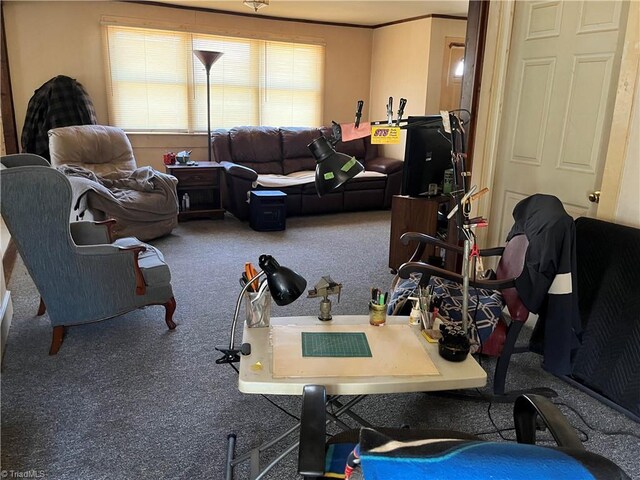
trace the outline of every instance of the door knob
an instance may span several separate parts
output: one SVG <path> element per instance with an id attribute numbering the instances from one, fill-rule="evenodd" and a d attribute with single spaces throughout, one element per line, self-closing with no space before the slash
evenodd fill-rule
<path id="1" fill-rule="evenodd" d="M 600 195 L 601 192 L 599 191 L 593 191 L 595 192 L 591 192 L 588 196 L 589 201 L 593 203 L 599 203 Z"/>

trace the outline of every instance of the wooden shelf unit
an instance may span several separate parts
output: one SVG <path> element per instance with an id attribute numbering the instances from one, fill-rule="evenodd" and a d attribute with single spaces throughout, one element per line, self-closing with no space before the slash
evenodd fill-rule
<path id="1" fill-rule="evenodd" d="M 413 197 L 397 195 L 392 198 L 392 213 L 389 248 L 389 268 L 395 273 L 400 266 L 408 260 L 414 252 L 416 247 L 415 243 L 406 246 L 401 243 L 400 238 L 403 233 L 412 231 L 426 234 L 437 238 L 437 228 L 438 210 L 445 204 L 447 213 L 453 204 L 451 198 L 447 196 L 423 197 Z M 447 237 L 444 241 L 448 243 L 458 244 L 455 223 L 453 219 L 448 222 Z M 455 253 L 447 252 L 444 267 L 449 270 L 455 270 L 457 259 Z M 429 256 L 436 254 L 434 247 L 427 247 L 422 259 L 426 262 Z"/>

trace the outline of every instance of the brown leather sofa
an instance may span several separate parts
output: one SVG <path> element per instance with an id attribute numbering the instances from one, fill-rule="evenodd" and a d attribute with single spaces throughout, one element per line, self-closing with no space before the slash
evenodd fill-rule
<path id="1" fill-rule="evenodd" d="M 238 127 L 228 130 L 217 130 L 211 134 L 214 159 L 225 167 L 225 182 L 223 192 L 223 204 L 225 209 L 241 220 L 249 219 L 248 195 L 251 190 L 280 190 L 287 194 L 287 216 L 390 208 L 392 196 L 400 193 L 403 164 L 401 160 L 379 157 L 377 146 L 370 143 L 370 137 L 347 142 L 338 142 L 335 150 L 355 157 L 365 166 L 365 172 L 352 179 L 335 191 L 319 197 L 313 182 L 298 185 L 270 187 L 259 184 L 261 176 L 266 174 L 289 175 L 295 172 L 314 171 L 316 163 L 307 146 L 323 133 L 328 139 L 331 135 L 331 128 L 261 127 Z"/>

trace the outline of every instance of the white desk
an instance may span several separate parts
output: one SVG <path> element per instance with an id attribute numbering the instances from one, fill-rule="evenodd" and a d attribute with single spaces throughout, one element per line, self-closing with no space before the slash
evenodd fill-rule
<path id="1" fill-rule="evenodd" d="M 430 375 L 347 376 L 283 378 L 274 378 L 272 372 L 272 347 L 270 339 L 271 328 L 248 328 L 245 323 L 242 342 L 251 344 L 251 354 L 240 358 L 239 379 L 239 391 L 250 394 L 302 395 L 304 385 L 314 384 L 324 385 L 329 396 L 327 415 L 327 423 L 332 422 L 345 429 L 350 427 L 338 418 L 343 415 L 348 415 L 361 425 L 370 426 L 367 421 L 351 411 L 351 407 L 370 394 L 380 394 L 437 391 L 481 387 L 486 384 L 486 373 L 470 354 L 463 362 L 450 362 L 439 356 L 437 344 L 428 343 L 420 333 L 419 327 L 412 327 L 423 349 L 419 350 L 415 361 L 419 363 L 421 354 L 430 357 L 439 373 Z M 277 437 L 239 456 L 235 455 L 236 434 L 229 436 L 225 480 L 232 480 L 234 466 L 250 460 L 250 480 L 258 480 L 283 458 L 298 447 L 297 441 L 282 449 L 280 454 L 268 465 L 261 468 L 260 455 L 300 428 L 299 422 Z M 368 325 L 368 315 L 353 316 L 334 316 L 331 322 L 322 322 L 316 317 L 293 317 L 271 318 L 271 325 Z M 408 318 L 388 316 L 387 324 L 408 324 Z M 356 397 L 343 404 L 340 395 L 355 395 Z M 387 354 L 391 357 L 400 345 L 394 345 Z M 327 361 L 340 361 L 340 358 L 328 358 Z"/>
<path id="2" fill-rule="evenodd" d="M 324 385 L 328 395 L 359 395 L 437 391 L 482 387 L 486 384 L 486 373 L 470 354 L 463 362 L 450 362 L 439 356 L 437 344 L 428 343 L 420 334 L 419 326 L 413 327 L 424 349 L 424 354 L 429 356 L 440 374 L 435 375 L 413 376 L 316 377 L 312 378 L 274 378 L 272 374 L 272 349 L 270 339 L 270 328 L 248 328 L 244 325 L 243 342 L 251 344 L 251 355 L 242 356 L 240 361 L 239 390 L 244 393 L 254 394 L 301 395 L 305 385 L 314 384 Z M 291 317 L 271 318 L 271 325 L 290 325 L 363 324 L 368 324 L 368 315 L 350 316 L 334 315 L 331 322 L 322 322 L 316 317 Z M 407 324 L 407 317 L 396 317 L 388 316 L 387 324 Z M 255 368 L 258 361 L 262 368 Z M 389 355 L 394 355 L 390 350 Z"/>

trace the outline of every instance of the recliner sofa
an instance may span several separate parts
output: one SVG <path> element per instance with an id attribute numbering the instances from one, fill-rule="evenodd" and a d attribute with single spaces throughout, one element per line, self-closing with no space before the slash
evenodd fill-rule
<path id="1" fill-rule="evenodd" d="M 215 160 L 225 167 L 225 182 L 223 196 L 223 207 L 242 221 L 249 218 L 249 206 L 248 199 L 250 190 L 280 190 L 287 194 L 286 204 L 288 216 L 390 208 L 392 196 L 400 193 L 403 161 L 378 156 L 377 145 L 372 145 L 369 137 L 348 142 L 337 142 L 336 151 L 356 157 L 365 167 L 365 171 L 334 191 L 321 197 L 317 195 L 312 174 L 315 169 L 316 163 L 307 146 L 320 135 L 330 138 L 331 128 L 275 127 L 244 127 L 212 131 L 212 149 Z M 304 177 L 300 184 L 292 185 L 291 179 Z M 283 180 L 283 184 L 277 185 L 278 180 Z"/>

